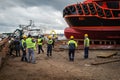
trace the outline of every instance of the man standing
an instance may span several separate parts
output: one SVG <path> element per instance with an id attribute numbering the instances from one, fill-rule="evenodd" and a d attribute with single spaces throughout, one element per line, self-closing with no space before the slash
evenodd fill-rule
<path id="1" fill-rule="evenodd" d="M 87 59 L 88 57 L 88 53 L 90 42 L 89 37 L 88 39 L 88 34 L 85 34 L 84 37 L 84 59 Z"/>
<path id="2" fill-rule="evenodd" d="M 18 37 L 17 36 L 14 42 L 16 54 L 16 57 L 20 56 L 20 41 Z"/>
<path id="3" fill-rule="evenodd" d="M 15 47 L 14 42 L 14 38 L 11 38 L 9 42 L 11 44 L 9 45 L 10 51 L 10 56 L 13 55 L 13 51 Z"/>
<path id="4" fill-rule="evenodd" d="M 77 43 L 74 39 L 74 36 L 71 36 L 69 42 L 68 40 L 69 52 L 69 59 L 70 61 L 74 61 L 75 52 L 76 46 L 77 48 Z"/>
<path id="5" fill-rule="evenodd" d="M 33 40 L 31 35 L 28 35 L 28 38 L 26 39 L 26 43 L 28 51 L 28 62 L 33 62 L 31 63 L 35 64 L 35 57 L 34 50 L 36 46 L 35 45 L 35 41 Z"/>
<path id="6" fill-rule="evenodd" d="M 21 40 L 22 44 L 22 54 L 23 52 L 22 56 L 21 61 L 24 61 L 24 59 L 27 63 L 26 51 L 26 41 L 25 43 L 27 36 L 25 35 L 23 35 L 23 39 Z"/>
<path id="7" fill-rule="evenodd" d="M 43 40 L 41 36 L 40 37 L 39 39 L 38 37 L 38 54 L 40 54 L 40 49 L 44 54 L 44 51 L 42 47 Z"/>
<path id="8" fill-rule="evenodd" d="M 52 47 L 53 41 L 51 36 L 48 36 L 47 47 L 47 54 L 48 58 L 50 56 L 52 56 Z"/>
<path id="9" fill-rule="evenodd" d="M 53 34 L 52 40 L 53 40 L 52 46 L 54 49 L 55 41 L 55 35 Z"/>

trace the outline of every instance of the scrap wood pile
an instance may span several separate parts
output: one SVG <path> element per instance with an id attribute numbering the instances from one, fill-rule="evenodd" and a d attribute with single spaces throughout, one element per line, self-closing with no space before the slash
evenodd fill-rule
<path id="1" fill-rule="evenodd" d="M 2 64 L 3 63 L 7 53 L 8 53 L 9 49 L 8 47 L 9 47 L 8 39 L 7 38 L 3 39 L 0 43 L 0 68 Z"/>
<path id="2" fill-rule="evenodd" d="M 97 58 L 102 58 L 100 59 L 99 59 L 91 63 L 93 65 L 108 64 L 106 63 L 119 62 L 120 60 L 120 53 L 116 52 L 114 53 L 104 53 L 97 55 Z"/>

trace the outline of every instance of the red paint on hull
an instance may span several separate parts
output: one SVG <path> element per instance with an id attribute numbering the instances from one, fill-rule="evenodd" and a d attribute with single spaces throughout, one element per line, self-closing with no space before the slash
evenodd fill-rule
<path id="1" fill-rule="evenodd" d="M 77 39 L 83 39 L 84 38 L 84 34 L 86 33 L 90 35 L 88 36 L 92 39 L 101 40 L 115 40 L 120 39 L 120 27 L 115 27 L 117 28 L 113 27 L 110 28 L 106 27 L 69 27 L 65 29 L 64 32 L 65 36 L 68 38 L 72 35 Z"/>
<path id="2" fill-rule="evenodd" d="M 88 33 L 87 34 L 89 35 L 90 39 L 99 40 L 120 40 L 120 0 L 86 0 L 82 3 L 72 4 L 73 5 L 66 6 L 64 10 L 63 11 L 63 16 L 65 19 L 65 20 L 69 26 L 69 27 L 64 30 L 64 33 L 67 38 L 68 38 L 72 35 L 77 39 L 82 39 L 84 38 L 84 34 Z"/>

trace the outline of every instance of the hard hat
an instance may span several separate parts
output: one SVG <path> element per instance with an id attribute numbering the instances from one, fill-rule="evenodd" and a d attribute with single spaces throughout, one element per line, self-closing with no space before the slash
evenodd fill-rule
<path id="1" fill-rule="evenodd" d="M 32 39 L 34 39 L 33 36 Z"/>
<path id="2" fill-rule="evenodd" d="M 73 39 L 74 37 L 75 36 L 70 36 L 70 39 Z"/>
<path id="3" fill-rule="evenodd" d="M 23 38 L 27 38 L 27 36 L 25 35 L 23 35 Z"/>
<path id="4" fill-rule="evenodd" d="M 51 37 L 53 36 L 48 36 L 49 39 L 53 38 Z"/>
<path id="5" fill-rule="evenodd" d="M 89 35 L 87 34 L 83 35 L 87 37 Z"/>

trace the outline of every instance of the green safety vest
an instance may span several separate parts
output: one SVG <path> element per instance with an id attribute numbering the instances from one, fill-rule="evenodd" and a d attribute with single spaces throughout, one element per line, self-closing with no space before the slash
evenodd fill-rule
<path id="1" fill-rule="evenodd" d="M 35 48 L 35 44 L 36 43 L 32 42 L 32 38 L 27 38 L 26 41 L 27 48 Z"/>
<path id="2" fill-rule="evenodd" d="M 85 38 L 84 41 L 84 45 L 85 47 L 89 47 L 90 43 L 90 42 L 89 38 Z"/>
<path id="3" fill-rule="evenodd" d="M 42 39 L 40 37 L 38 40 L 38 45 L 42 45 Z"/>
<path id="4" fill-rule="evenodd" d="M 25 47 L 25 45 L 23 45 L 27 42 L 23 39 L 22 40 L 22 47 Z"/>
<path id="5" fill-rule="evenodd" d="M 76 46 L 77 48 L 77 42 L 74 40 L 69 40 L 68 43 L 68 45 L 75 48 Z M 74 47 L 74 45 L 75 45 L 75 46 Z"/>
<path id="6" fill-rule="evenodd" d="M 36 50 L 36 42 L 34 42 L 34 50 Z"/>
<path id="7" fill-rule="evenodd" d="M 51 39 L 50 40 L 49 39 L 47 43 L 49 44 L 52 44 L 53 42 L 53 40 Z"/>

